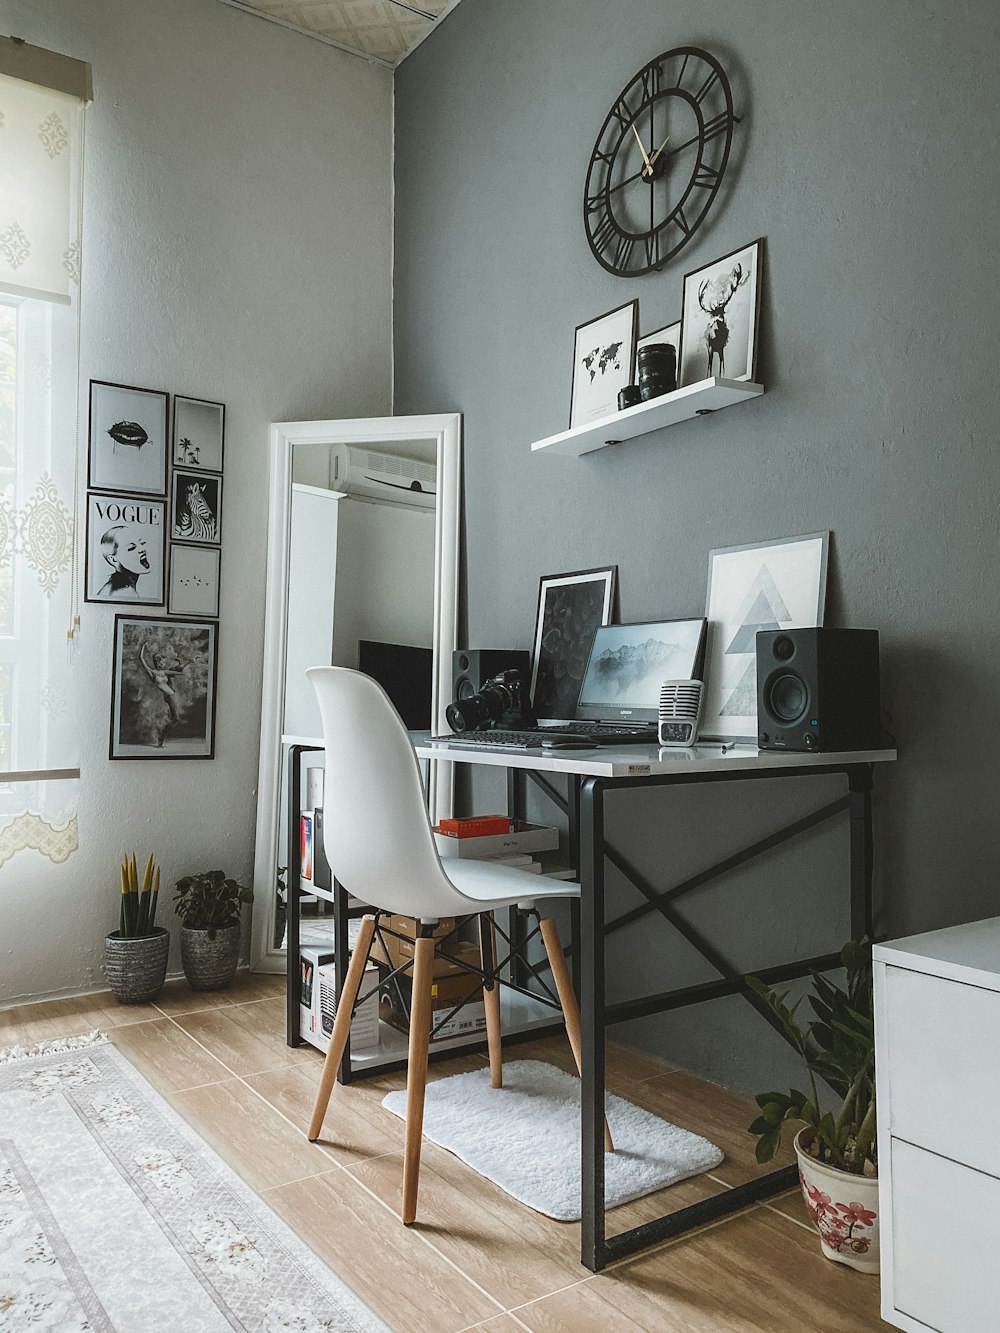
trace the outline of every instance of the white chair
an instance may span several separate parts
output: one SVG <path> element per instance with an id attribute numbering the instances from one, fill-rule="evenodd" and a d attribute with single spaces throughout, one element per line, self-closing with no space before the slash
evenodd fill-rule
<path id="1" fill-rule="evenodd" d="M 416 918 L 429 932 L 415 941 L 408 1058 L 402 1220 L 407 1225 L 415 1221 L 431 1014 L 434 944 L 429 931 L 440 918 L 488 914 L 512 906 L 534 911 L 536 899 L 578 897 L 579 884 L 545 879 L 511 867 L 477 860 L 440 860 L 428 818 L 418 761 L 402 722 L 381 686 L 363 674 L 343 668 L 317 667 L 306 672 L 317 694 L 323 725 L 326 759 L 324 798 L 324 850 L 335 877 L 350 893 L 376 909 L 376 916 L 364 916 L 345 981 L 308 1133 L 311 1142 L 319 1138 L 344 1049 L 379 913 L 396 913 Z M 491 1085 L 502 1087 L 500 992 L 490 917 L 479 923 Z M 540 929 L 577 1068 L 581 1061 L 579 1012 L 555 921 L 539 915 Z M 605 1125 L 606 1149 L 614 1150 Z"/>

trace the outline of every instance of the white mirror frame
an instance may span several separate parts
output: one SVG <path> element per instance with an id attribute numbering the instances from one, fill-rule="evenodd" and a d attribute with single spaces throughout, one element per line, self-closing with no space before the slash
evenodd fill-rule
<path id="1" fill-rule="evenodd" d="M 435 415 L 279 423 L 271 427 L 265 627 L 251 953 L 251 966 L 258 971 L 285 971 L 286 951 L 273 945 L 273 934 L 281 779 L 283 702 L 285 678 L 293 449 L 297 445 L 371 444 L 384 446 L 394 441 L 424 440 L 436 444 L 437 488 L 432 646 L 435 654 L 432 694 L 432 723 L 437 734 L 447 730 L 445 710 L 452 697 L 452 654 L 457 645 L 461 474 L 461 413 Z M 435 820 L 452 812 L 454 783 L 452 763 L 429 763 L 428 795 L 430 809 Z"/>

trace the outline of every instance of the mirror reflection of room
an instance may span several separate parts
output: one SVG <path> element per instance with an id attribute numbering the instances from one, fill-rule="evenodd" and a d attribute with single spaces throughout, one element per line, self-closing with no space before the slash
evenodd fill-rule
<path id="1" fill-rule="evenodd" d="M 315 694 L 305 676 L 307 667 L 326 664 L 359 669 L 380 682 L 409 728 L 428 729 L 431 723 L 436 481 L 436 453 L 433 441 L 394 441 L 386 445 L 296 445 L 293 452 L 283 732 L 286 736 L 315 737 L 322 732 Z M 322 755 L 307 752 L 302 758 L 302 791 L 306 797 L 299 824 L 303 855 L 302 943 L 310 942 L 310 921 L 328 914 L 333 906 L 308 892 L 317 862 L 313 810 L 322 804 Z M 278 865 L 288 866 L 287 781 L 283 763 Z M 275 947 L 284 944 L 284 916 L 280 899 L 276 905 Z M 320 942 L 328 943 L 329 924 L 319 928 Z"/>

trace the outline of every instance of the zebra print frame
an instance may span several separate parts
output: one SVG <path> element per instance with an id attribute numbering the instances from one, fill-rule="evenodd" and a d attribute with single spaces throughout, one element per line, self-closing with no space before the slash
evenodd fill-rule
<path id="1" fill-rule="evenodd" d="M 171 540 L 200 545 L 221 546 L 222 495 L 223 478 L 217 475 L 174 468 L 171 481 Z"/>

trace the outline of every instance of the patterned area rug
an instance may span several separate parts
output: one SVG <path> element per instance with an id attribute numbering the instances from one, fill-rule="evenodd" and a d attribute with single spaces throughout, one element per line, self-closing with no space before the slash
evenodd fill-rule
<path id="1" fill-rule="evenodd" d="M 104 1037 L 98 1035 L 0 1053 L 0 1330 L 8 1333 L 210 1333 L 237 1329 L 264 1333 L 378 1333 L 387 1328 L 208 1147 Z"/>

